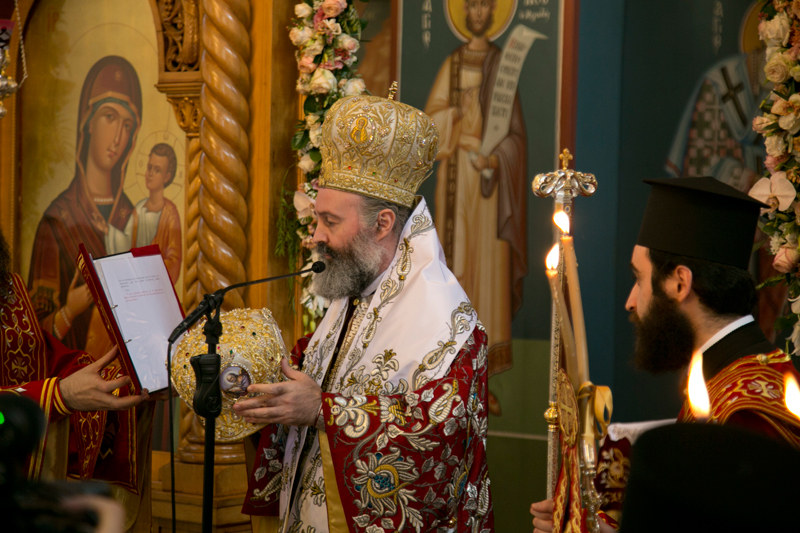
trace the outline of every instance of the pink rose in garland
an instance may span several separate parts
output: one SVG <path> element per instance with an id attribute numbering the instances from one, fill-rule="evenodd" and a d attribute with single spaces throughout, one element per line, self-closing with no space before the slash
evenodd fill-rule
<path id="1" fill-rule="evenodd" d="M 314 62 L 314 56 L 303 55 L 298 64 L 298 69 L 301 73 L 308 74 L 314 72 L 318 66 Z"/>
<path id="2" fill-rule="evenodd" d="M 360 47 L 360 44 L 358 40 L 347 34 L 342 34 L 337 37 L 335 41 L 335 46 L 340 49 L 344 50 L 350 53 L 354 53 L 358 51 Z"/>
<path id="3" fill-rule="evenodd" d="M 773 261 L 773 266 L 775 270 L 781 273 L 789 273 L 795 269 L 800 259 L 800 254 L 797 250 L 797 246 L 787 245 L 780 248 Z"/>
<path id="4" fill-rule="evenodd" d="M 321 10 L 324 14 L 326 18 L 331 18 L 336 17 L 340 14 L 346 9 L 347 5 L 347 0 L 326 0 L 322 3 Z"/>
<path id="5" fill-rule="evenodd" d="M 788 160 L 788 155 L 785 154 L 779 157 L 768 155 L 765 160 L 765 166 L 769 171 L 770 173 L 774 173 L 778 165 L 782 164 Z"/>
<path id="6" fill-rule="evenodd" d="M 767 129 L 772 126 L 777 122 L 778 118 L 776 115 L 770 114 L 764 114 L 766 115 L 755 117 L 753 120 L 753 130 L 760 134 L 766 133 Z"/>

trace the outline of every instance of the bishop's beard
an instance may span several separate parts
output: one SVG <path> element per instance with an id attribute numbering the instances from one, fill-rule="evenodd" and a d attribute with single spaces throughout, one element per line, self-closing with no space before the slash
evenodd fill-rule
<path id="1" fill-rule="evenodd" d="M 309 290 L 313 294 L 333 301 L 339 299 L 348 297 L 353 298 L 359 297 L 376 278 L 380 274 L 379 270 L 388 252 L 376 242 L 373 234 L 366 228 L 361 228 L 357 234 L 341 249 L 335 249 L 323 243 L 318 244 L 312 252 L 312 260 L 317 261 L 323 261 L 326 266 L 325 270 L 321 273 L 314 274 L 313 280 Z"/>
<path id="2" fill-rule="evenodd" d="M 654 374 L 676 371 L 688 365 L 691 359 L 695 342 L 695 332 L 688 318 L 680 310 L 677 301 L 667 296 L 660 287 L 654 286 L 652 299 L 646 313 L 641 319 L 635 312 L 631 312 L 630 319 L 634 325 L 636 335 L 634 355 L 634 366 L 638 369 L 647 371 Z"/>

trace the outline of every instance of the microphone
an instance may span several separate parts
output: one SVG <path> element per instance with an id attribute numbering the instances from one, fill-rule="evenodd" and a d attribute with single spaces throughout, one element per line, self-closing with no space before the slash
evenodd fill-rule
<path id="1" fill-rule="evenodd" d="M 225 294 L 231 290 L 248 286 L 297 276 L 308 273 L 320 273 L 324 271 L 327 265 L 322 261 L 316 261 L 308 269 L 289 274 L 256 280 L 235 284 L 219 289 L 210 295 L 207 295 L 197 306 L 173 331 L 167 340 L 170 344 L 174 343 L 177 339 L 211 310 L 211 302 L 216 303 L 216 307 L 220 306 Z"/>

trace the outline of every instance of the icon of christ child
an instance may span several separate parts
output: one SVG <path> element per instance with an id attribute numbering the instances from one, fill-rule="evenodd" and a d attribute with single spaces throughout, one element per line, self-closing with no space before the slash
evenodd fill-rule
<path id="1" fill-rule="evenodd" d="M 232 367 L 230 371 L 224 374 L 221 385 L 221 388 L 224 393 L 237 399 L 247 394 L 247 389 L 251 383 L 251 379 L 246 370 L 239 367 Z"/>

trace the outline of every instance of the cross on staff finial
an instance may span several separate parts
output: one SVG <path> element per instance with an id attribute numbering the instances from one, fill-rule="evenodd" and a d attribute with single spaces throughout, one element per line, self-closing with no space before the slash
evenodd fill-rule
<path id="1" fill-rule="evenodd" d="M 398 87 L 398 85 L 397 81 L 394 81 L 390 87 L 388 98 L 389 100 L 393 100 L 397 91 Z"/>
<path id="2" fill-rule="evenodd" d="M 569 160 L 570 162 L 573 158 L 573 157 L 569 151 L 569 150 L 565 148 L 562 153 L 559 157 L 559 158 L 562 162 L 562 170 L 567 170 L 569 166 Z"/>
<path id="3" fill-rule="evenodd" d="M 539 197 L 550 197 L 573 198 L 578 195 L 583 196 L 591 196 L 596 190 L 597 182 L 594 175 L 567 168 L 574 158 L 567 148 L 558 156 L 562 163 L 562 168 L 549 173 L 538 174 L 533 181 L 533 192 Z"/>

